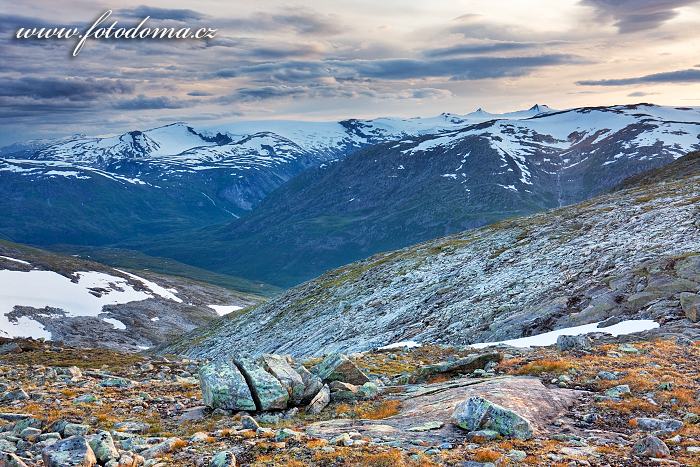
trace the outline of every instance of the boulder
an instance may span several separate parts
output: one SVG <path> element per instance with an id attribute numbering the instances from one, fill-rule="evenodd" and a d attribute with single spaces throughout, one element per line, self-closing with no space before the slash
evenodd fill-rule
<path id="1" fill-rule="evenodd" d="M 246 357 L 242 357 L 234 359 L 235 364 L 243 375 L 248 384 L 249 388 L 258 410 L 262 411 L 278 409 L 285 409 L 290 398 L 289 394 L 280 381 L 271 374 L 266 371 L 258 362 Z"/>
<path id="2" fill-rule="evenodd" d="M 370 381 L 367 375 L 363 372 L 345 355 L 337 353 L 333 353 L 328 355 L 322 362 L 313 367 L 312 372 L 318 376 L 324 382 L 340 381 L 356 385 L 361 385 Z"/>
<path id="3" fill-rule="evenodd" d="M 700 295 L 692 293 L 685 292 L 680 295 L 681 306 L 684 312 L 686 317 L 692 322 L 696 322 L 700 321 Z"/>
<path id="4" fill-rule="evenodd" d="M 634 454 L 641 457 L 656 458 L 664 458 L 670 455 L 669 449 L 663 441 L 655 436 L 649 435 L 638 441 L 634 444 L 633 449 Z"/>
<path id="5" fill-rule="evenodd" d="M 115 446 L 112 436 L 108 431 L 101 431 L 89 438 L 89 444 L 94 453 L 99 464 L 103 465 L 110 461 L 119 459 L 119 453 Z"/>
<path id="6" fill-rule="evenodd" d="M 657 432 L 667 436 L 681 429 L 684 425 L 682 421 L 671 419 L 660 419 L 639 417 L 641 418 L 635 418 L 636 426 L 639 430 L 650 432 Z"/>
<path id="7" fill-rule="evenodd" d="M 441 362 L 436 364 L 426 365 L 419 368 L 410 378 L 411 382 L 418 382 L 423 381 L 435 375 L 442 374 L 468 374 L 478 369 L 482 369 L 491 362 L 500 362 L 503 357 L 501 353 L 497 352 L 486 353 L 471 355 L 453 361 Z"/>
<path id="8" fill-rule="evenodd" d="M 212 459 L 209 464 L 209 467 L 234 467 L 237 465 L 236 461 L 236 457 L 232 451 L 221 451 L 214 455 Z"/>
<path id="9" fill-rule="evenodd" d="M 80 436 L 73 436 L 56 442 L 43 450 L 42 456 L 45 467 L 91 467 L 96 465 L 97 461 L 93 451 L 84 437 Z"/>
<path id="10" fill-rule="evenodd" d="M 302 365 L 297 365 L 295 368 L 296 372 L 301 376 L 304 386 L 304 391 L 301 403 L 303 405 L 308 405 L 316 396 L 323 386 L 323 383 L 320 377 L 312 373 Z"/>
<path id="11" fill-rule="evenodd" d="M 169 453 L 170 453 L 177 449 L 183 442 L 181 439 L 174 437 L 165 440 L 141 452 L 140 455 L 145 459 L 152 459 L 162 457 Z"/>
<path id="12" fill-rule="evenodd" d="M 8 343 L 0 345 L 0 355 L 14 353 L 21 353 L 22 351 L 21 347 L 15 342 L 8 342 Z"/>
<path id="13" fill-rule="evenodd" d="M 580 350 L 590 350 L 592 345 L 591 339 L 586 335 L 578 335 L 572 336 L 566 335 L 562 335 L 557 338 L 556 345 L 557 350 L 561 351 Z"/>
<path id="14" fill-rule="evenodd" d="M 306 409 L 306 412 L 310 414 L 317 414 L 321 412 L 330 402 L 330 389 L 328 385 L 324 385 L 309 404 Z"/>
<path id="15" fill-rule="evenodd" d="M 203 398 L 205 405 L 215 409 L 219 408 L 230 410 L 256 410 L 256 404 L 245 378 L 234 363 L 218 361 L 202 366 L 199 371 L 199 376 Z"/>
<path id="16" fill-rule="evenodd" d="M 241 424 L 244 430 L 245 429 L 258 430 L 260 427 L 256 420 L 252 417 L 248 415 L 243 415 L 241 418 Z"/>
<path id="17" fill-rule="evenodd" d="M 289 395 L 290 401 L 293 405 L 301 405 L 304 397 L 305 385 L 301 375 L 296 371 L 285 357 L 278 355 L 270 354 L 266 354 L 259 358 L 264 368 L 278 380 L 287 391 Z"/>
<path id="18" fill-rule="evenodd" d="M 605 391 L 605 395 L 612 398 L 617 399 L 630 395 L 631 391 L 629 385 L 619 385 L 609 389 Z"/>
<path id="19" fill-rule="evenodd" d="M 492 430 L 503 436 L 525 440 L 530 439 L 533 435 L 533 430 L 530 422 L 518 414 L 510 410 L 493 403 L 479 396 L 473 396 L 457 405 L 452 415 L 451 421 L 456 425 L 470 432 L 481 430 Z"/>

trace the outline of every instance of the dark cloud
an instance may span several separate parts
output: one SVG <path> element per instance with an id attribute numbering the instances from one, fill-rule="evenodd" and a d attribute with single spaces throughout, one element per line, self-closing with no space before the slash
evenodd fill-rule
<path id="1" fill-rule="evenodd" d="M 143 5 L 130 9 L 124 9 L 114 12 L 121 16 L 140 20 L 148 16 L 152 19 L 159 20 L 170 20 L 184 22 L 198 21 L 207 17 L 206 15 L 190 9 L 175 9 L 152 7 Z"/>
<path id="2" fill-rule="evenodd" d="M 200 91 L 194 90 L 196 91 L 191 91 L 187 93 L 188 96 L 197 97 L 203 97 L 212 96 L 213 94 L 209 92 L 204 91 Z"/>
<path id="3" fill-rule="evenodd" d="M 589 86 L 622 86 L 639 84 L 670 83 L 677 83 L 700 82 L 700 69 L 687 69 L 668 72 L 664 72 L 629 78 L 593 80 L 587 80 L 579 81 L 575 84 Z"/>
<path id="4" fill-rule="evenodd" d="M 163 96 L 149 97 L 144 95 L 140 95 L 134 98 L 117 102 L 114 106 L 114 108 L 124 110 L 137 110 L 160 109 L 177 109 L 185 107 L 192 104 L 192 101 L 182 101 Z"/>
<path id="5" fill-rule="evenodd" d="M 26 97 L 34 99 L 63 99 L 71 101 L 79 101 L 94 100 L 116 94 L 125 94 L 133 91 L 133 85 L 122 80 L 98 78 L 65 78 L 47 77 L 43 78 L 31 77 L 17 79 L 0 77 L 0 96 Z"/>
<path id="6" fill-rule="evenodd" d="M 659 93 L 651 92 L 647 92 L 637 91 L 628 94 L 628 97 L 643 97 L 651 95 L 655 95 Z"/>
<path id="7" fill-rule="evenodd" d="M 486 43 L 475 43 L 463 44 L 442 48 L 430 49 L 423 52 L 423 55 L 427 57 L 443 57 L 461 55 L 474 55 L 526 49 L 533 47 L 533 43 L 521 42 L 488 42 Z"/>
<path id="8" fill-rule="evenodd" d="M 620 33 L 629 33 L 657 28 L 664 23 L 677 16 L 677 9 L 686 6 L 698 3 L 698 0 L 581 0 L 581 4 L 595 8 L 598 18 L 605 21 L 612 20 Z"/>

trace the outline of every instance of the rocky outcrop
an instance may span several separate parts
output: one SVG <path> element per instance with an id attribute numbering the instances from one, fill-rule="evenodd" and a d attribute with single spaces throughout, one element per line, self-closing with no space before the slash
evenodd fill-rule
<path id="1" fill-rule="evenodd" d="M 59 441 L 45 448 L 42 454 L 45 467 L 91 467 L 97 464 L 97 460 L 93 451 L 85 438 L 81 436 L 74 436 Z"/>
<path id="2" fill-rule="evenodd" d="M 311 371 L 325 382 L 340 381 L 357 385 L 361 385 L 369 381 L 369 378 L 353 363 L 344 354 L 334 353 L 329 355 L 321 362 L 314 367 Z"/>
<path id="3" fill-rule="evenodd" d="M 218 408 L 232 410 L 256 410 L 256 404 L 248 385 L 244 377 L 236 366 L 231 362 L 226 362 L 219 361 L 202 366 L 199 371 L 199 376 L 204 403 L 211 408 Z"/>

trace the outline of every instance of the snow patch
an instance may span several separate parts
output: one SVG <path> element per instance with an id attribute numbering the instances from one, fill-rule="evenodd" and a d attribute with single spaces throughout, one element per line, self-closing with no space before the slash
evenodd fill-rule
<path id="1" fill-rule="evenodd" d="M 507 345 L 515 347 L 526 347 L 547 346 L 555 344 L 559 336 L 574 336 L 597 332 L 609 334 L 615 336 L 631 334 L 653 329 L 658 328 L 659 324 L 652 320 L 626 320 L 611 326 L 603 328 L 598 328 L 599 322 L 590 324 L 567 328 L 557 330 L 533 336 L 497 342 L 478 343 L 470 345 L 470 347 L 477 348 L 482 348 L 500 345 Z"/>
<path id="2" fill-rule="evenodd" d="M 243 306 L 233 305 L 209 305 L 209 308 L 213 309 L 218 315 L 223 316 L 232 312 L 243 309 L 244 307 Z"/>
<path id="3" fill-rule="evenodd" d="M 0 258 L 11 261 L 26 265 L 30 265 L 32 264 L 26 261 L 9 257 L 5 256 L 0 256 Z"/>

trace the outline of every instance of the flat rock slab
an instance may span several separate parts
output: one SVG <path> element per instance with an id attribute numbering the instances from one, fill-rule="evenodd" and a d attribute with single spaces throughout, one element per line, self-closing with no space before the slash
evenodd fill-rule
<path id="1" fill-rule="evenodd" d="M 382 420 L 362 420 L 338 419 L 314 423 L 307 427 L 307 433 L 312 436 L 330 439 L 342 433 L 356 431 L 367 437 L 392 439 L 407 443 L 422 441 L 432 444 L 444 442 L 458 442 L 465 438 L 466 432 L 451 424 L 450 418 L 457 404 L 471 396 L 480 396 L 516 412 L 530 421 L 536 434 L 547 434 L 549 424 L 572 406 L 582 394 L 580 391 L 545 387 L 538 378 L 522 377 L 497 377 L 485 379 L 463 378 L 447 382 L 425 385 L 411 385 L 404 387 L 404 392 L 395 395 L 402 402 L 399 414 Z"/>

